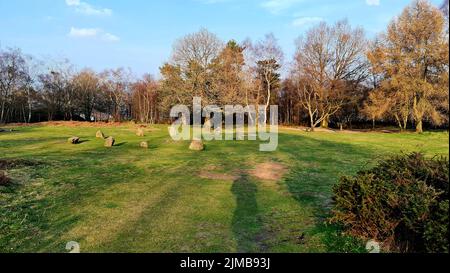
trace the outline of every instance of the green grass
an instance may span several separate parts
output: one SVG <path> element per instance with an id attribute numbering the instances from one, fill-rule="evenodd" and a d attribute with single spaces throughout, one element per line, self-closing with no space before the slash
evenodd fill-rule
<path id="1" fill-rule="evenodd" d="M 13 133 L 0 133 L 0 157 L 4 159 L 25 159 L 35 161 L 37 165 L 8 170 L 8 175 L 14 179 L 14 185 L 0 188 L 0 252 L 65 252 L 66 243 L 73 240 L 80 243 L 82 252 L 361 252 L 364 248 L 362 242 L 343 236 L 337 227 L 327 224 L 326 219 L 330 212 L 332 188 L 341 175 L 351 175 L 388 155 L 402 152 L 421 151 L 430 156 L 438 154 L 448 156 L 449 136 L 447 132 L 436 132 L 423 134 L 343 133 L 308 133 L 287 129 L 281 130 L 279 148 L 276 152 L 266 153 L 259 152 L 259 142 L 210 142 L 204 152 L 188 151 L 189 142 L 174 143 L 169 137 L 166 126 L 157 126 L 144 138 L 136 137 L 132 125 L 113 128 L 102 128 L 105 134 L 116 137 L 117 146 L 110 149 L 103 147 L 103 141 L 94 138 L 98 128 L 84 127 L 36 126 L 16 127 Z M 247 173 L 258 164 L 269 161 L 282 163 L 289 170 L 279 182 L 261 181 Z M 216 166 L 214 172 L 235 175 L 240 174 L 240 178 L 234 181 L 205 179 L 198 175 L 209 166 Z M 67 138 L 76 135 L 86 141 L 78 145 L 67 145 Z M 150 141 L 150 150 L 139 149 L 139 143 L 144 140 Z"/>

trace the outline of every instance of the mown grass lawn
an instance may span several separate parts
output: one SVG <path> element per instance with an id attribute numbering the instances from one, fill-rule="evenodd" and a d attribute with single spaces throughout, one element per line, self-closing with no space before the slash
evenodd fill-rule
<path id="1" fill-rule="evenodd" d="M 259 142 L 210 142 L 204 152 L 188 151 L 189 142 L 173 142 L 168 135 L 167 126 L 152 126 L 144 139 L 136 137 L 134 125 L 98 128 L 87 126 L 37 126 L 15 127 L 12 133 L 0 133 L 0 159 L 25 159 L 34 162 L 35 166 L 20 166 L 7 172 L 15 180 L 12 186 L 0 187 L 0 252 L 65 252 L 66 243 L 73 240 L 80 243 L 82 252 L 357 252 L 365 250 L 362 242 L 342 236 L 338 228 L 325 223 L 331 207 L 332 188 L 341 175 L 351 175 L 388 155 L 402 152 L 421 151 L 430 156 L 438 154 L 448 156 L 449 136 L 447 132 L 436 132 L 423 134 L 345 133 L 307 133 L 297 130 L 281 129 L 279 148 L 275 153 L 259 153 Z M 249 174 L 259 163 L 272 162 L 283 164 L 288 172 L 278 181 L 263 181 Z M 110 149 L 103 147 L 103 141 L 94 137 L 98 129 L 116 138 L 116 146 Z M 67 138 L 76 135 L 85 141 L 78 145 L 67 145 Z M 139 149 L 139 142 L 149 140 L 150 150 Z M 219 179 L 213 179 L 200 175 L 206 171 L 214 173 Z"/>

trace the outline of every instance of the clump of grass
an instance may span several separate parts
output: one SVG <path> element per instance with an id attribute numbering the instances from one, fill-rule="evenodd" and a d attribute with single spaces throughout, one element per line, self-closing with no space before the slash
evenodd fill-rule
<path id="1" fill-rule="evenodd" d="M 81 252 L 196 252 L 201 253 L 244 252 L 295 253 L 314 252 L 365 252 L 365 242 L 346 235 L 334 225 L 323 226 L 331 209 L 332 188 L 341 175 L 353 175 L 374 158 L 403 151 L 423 150 L 429 156 L 436 154 L 448 156 L 448 134 L 436 133 L 428 135 L 369 133 L 327 133 L 317 132 L 313 134 L 285 130 L 280 133 L 278 151 L 270 154 L 259 152 L 258 142 L 213 141 L 207 143 L 209 148 L 200 154 L 188 151 L 189 142 L 175 142 L 170 138 L 166 125 L 154 125 L 146 129 L 147 135 L 144 139 L 135 136 L 136 124 L 111 125 L 81 124 L 77 126 L 61 125 L 20 126 L 14 135 L 0 133 L 0 160 L 9 156 L 15 159 L 0 163 L 13 182 L 6 187 L 0 187 L 0 252 L 64 252 L 67 241 L 78 241 L 82 247 Z M 267 181 L 246 173 L 258 168 L 258 163 L 270 162 L 282 164 L 286 170 L 283 177 Z M 97 130 L 119 138 L 121 145 L 113 149 L 104 149 L 102 141 L 95 138 Z M 66 138 L 74 135 L 89 141 L 80 146 L 74 147 L 66 144 Z M 152 149 L 143 151 L 138 144 L 148 140 Z"/>
<path id="2" fill-rule="evenodd" d="M 38 162 L 30 161 L 31 160 L 17 159 L 0 159 L 0 170 L 4 170 L 22 167 L 29 167 L 38 165 Z"/>

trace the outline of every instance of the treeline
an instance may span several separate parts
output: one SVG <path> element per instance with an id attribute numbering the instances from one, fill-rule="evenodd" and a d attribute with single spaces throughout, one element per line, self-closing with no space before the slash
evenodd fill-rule
<path id="1" fill-rule="evenodd" d="M 218 105 L 265 105 L 267 109 L 272 104 L 279 105 L 279 118 L 281 124 L 310 126 L 313 131 L 317 126 L 344 128 L 355 126 L 375 126 L 377 122 L 387 125 L 395 125 L 403 130 L 413 126 L 420 133 L 424 125 L 448 128 L 449 116 L 448 100 L 449 96 L 448 79 L 449 71 L 448 34 L 448 0 L 439 10 L 427 1 L 415 1 L 390 23 L 386 31 L 371 41 L 367 39 L 363 29 L 350 26 L 346 19 L 331 25 L 322 23 L 312 28 L 296 41 L 297 51 L 293 60 L 285 60 L 283 53 L 274 35 L 270 34 L 260 41 L 247 40 L 241 43 L 234 41 L 224 42 L 205 29 L 182 38 L 175 43 L 171 60 L 160 68 L 161 79 L 157 80 L 148 74 L 139 80 L 128 70 L 121 68 L 98 73 L 88 69 L 77 71 L 67 62 L 47 63 L 39 62 L 16 49 L 0 50 L 0 123 L 58 120 L 114 121 L 133 120 L 145 123 L 167 122 L 171 107 L 177 104 L 191 105 L 193 96 L 202 97 L 204 103 Z"/>
<path id="2" fill-rule="evenodd" d="M 61 120 L 94 121 L 119 121 L 134 119 L 148 123 L 157 121 L 156 102 L 156 95 L 158 91 L 158 84 L 151 76 L 147 75 L 136 81 L 130 71 L 122 68 L 107 70 L 99 73 L 86 69 L 76 72 L 71 64 L 67 61 L 55 62 L 45 64 L 23 54 L 17 49 L 10 49 L 0 53 L 0 89 L 1 93 L 0 102 L 0 123 L 19 122 L 24 123 Z"/>

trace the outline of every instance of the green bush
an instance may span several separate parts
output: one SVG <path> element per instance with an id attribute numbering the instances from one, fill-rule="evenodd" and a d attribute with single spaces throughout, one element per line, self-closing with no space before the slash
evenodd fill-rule
<path id="1" fill-rule="evenodd" d="M 428 159 L 418 152 L 408 155 L 397 156 L 381 162 L 372 169 L 359 172 L 355 177 L 342 177 L 339 184 L 334 187 L 334 197 L 335 205 L 331 222 L 340 224 L 351 235 L 367 240 L 374 239 L 382 243 L 385 251 L 404 252 L 448 252 L 449 224 L 449 162 L 447 158 L 438 158 Z"/>

